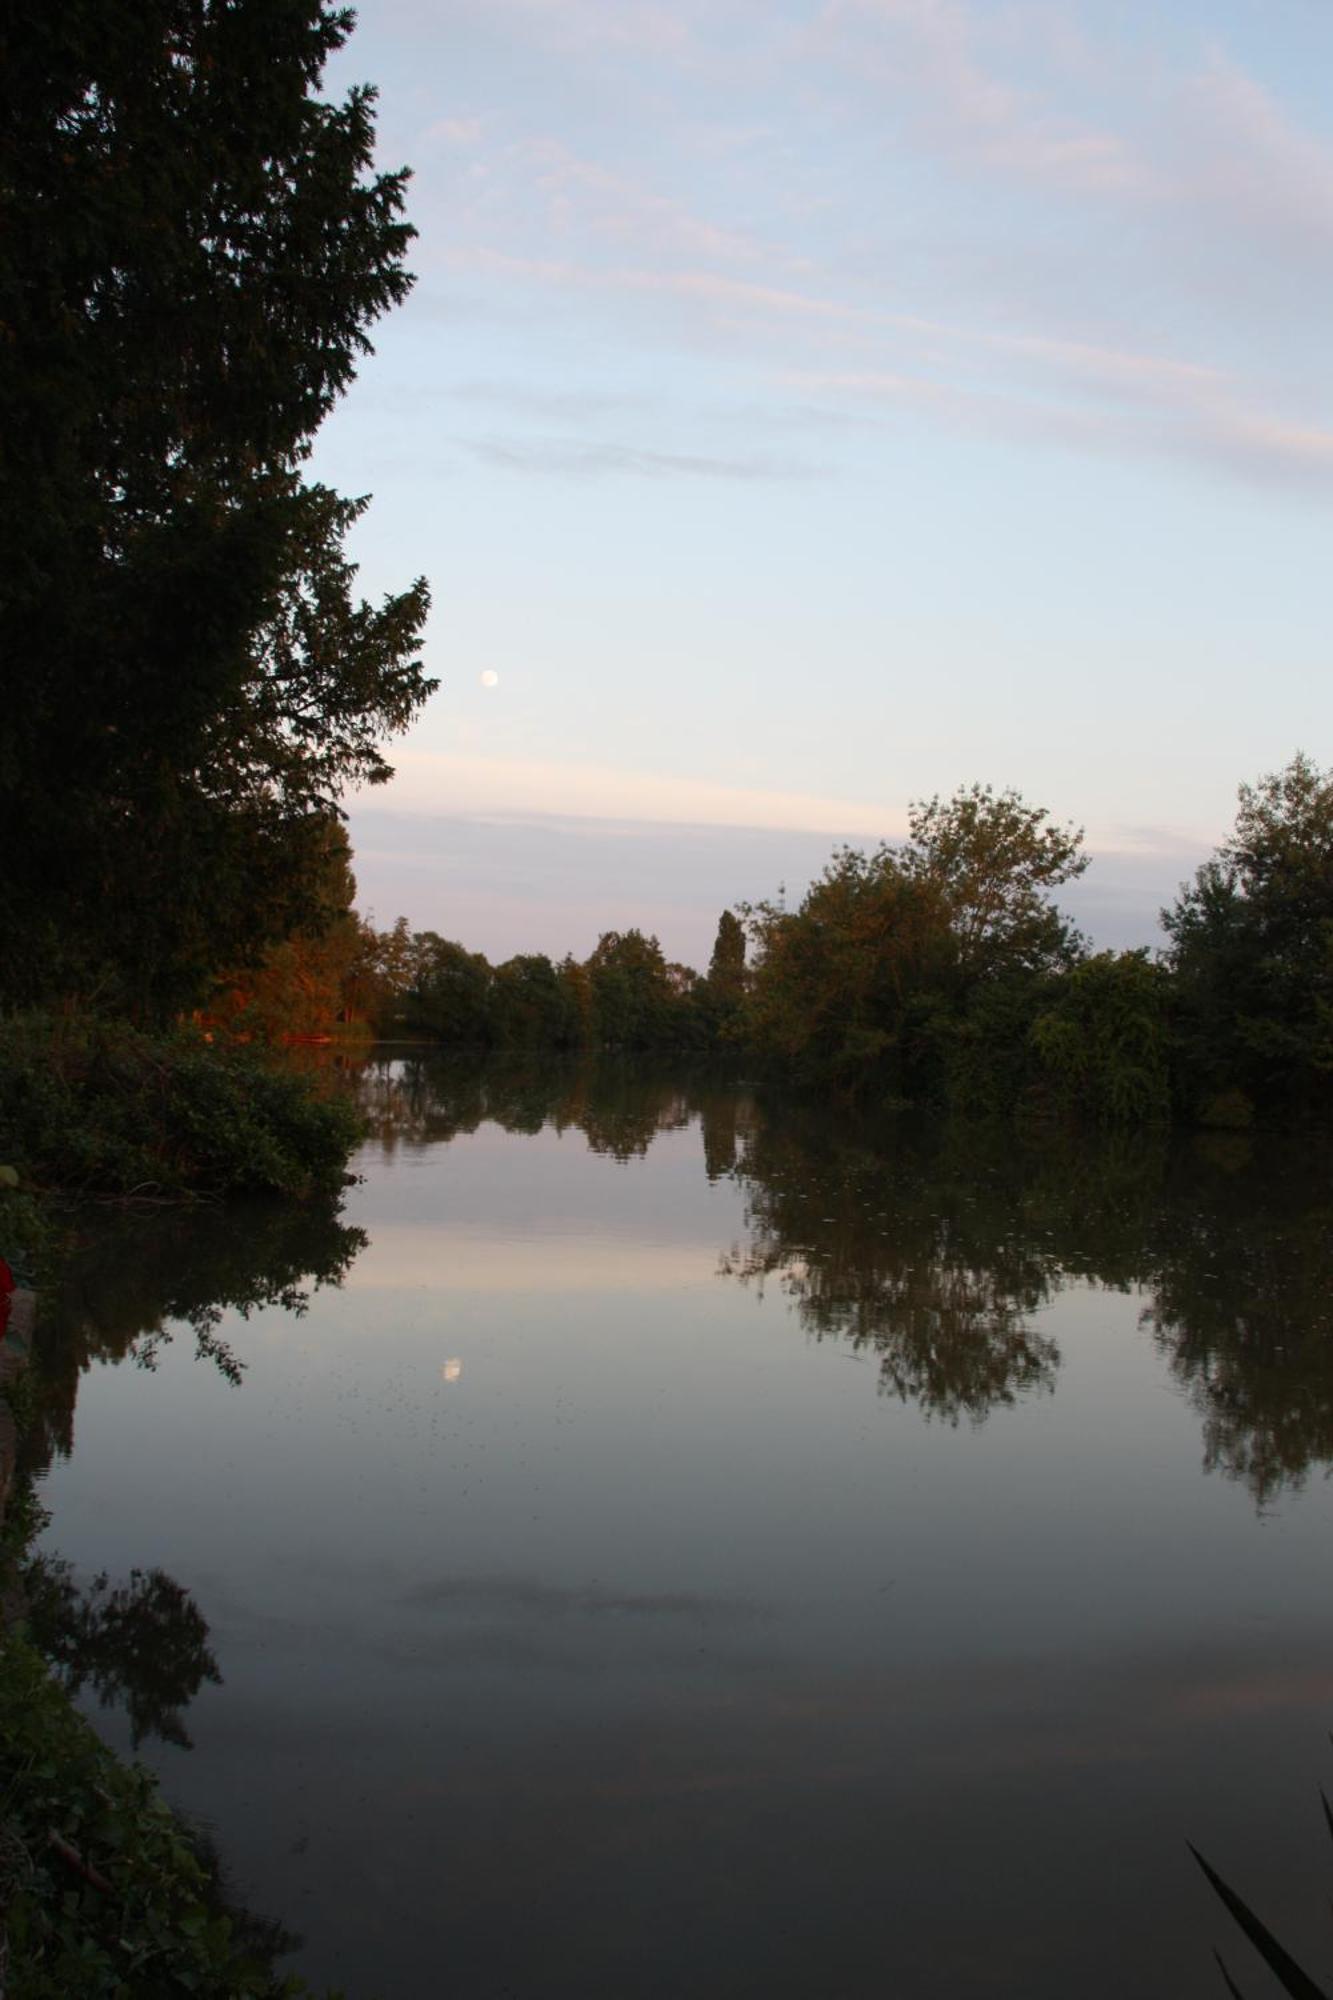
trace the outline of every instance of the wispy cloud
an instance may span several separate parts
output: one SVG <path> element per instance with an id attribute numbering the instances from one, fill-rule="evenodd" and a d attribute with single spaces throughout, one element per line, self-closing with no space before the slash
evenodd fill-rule
<path id="1" fill-rule="evenodd" d="M 1230 226 L 1263 236 L 1302 255 L 1313 248 L 1326 255 L 1333 246 L 1333 145 L 1304 129 L 1268 90 L 1220 52 L 1214 51 L 1204 68 L 1180 90 L 1174 184 L 1183 195 L 1214 208 Z"/>
<path id="2" fill-rule="evenodd" d="M 827 0 L 811 33 L 811 47 L 825 58 L 852 63 L 861 79 L 873 82 L 887 99 L 887 107 L 916 133 L 991 168 L 1057 184 L 1064 192 L 1120 193 L 1143 186 L 1145 168 L 1122 137 L 1055 108 L 1031 82 L 1020 85 L 1005 79 L 985 56 L 976 12 L 958 0 Z"/>
<path id="3" fill-rule="evenodd" d="M 743 482 L 799 479 L 818 476 L 819 466 L 770 454 L 745 458 L 662 451 L 640 446 L 567 437 L 457 437 L 457 445 L 485 464 L 514 472 L 559 477 L 699 478 Z"/>
<path id="4" fill-rule="evenodd" d="M 759 828 L 800 829 L 875 839 L 898 836 L 906 829 L 901 813 L 872 802 L 787 791 L 742 788 L 692 777 L 588 763 L 405 752 L 395 756 L 396 775 L 391 787 L 362 795 L 366 802 L 403 811 L 496 812 L 561 815 L 576 818 Z"/>
<path id="5" fill-rule="evenodd" d="M 544 96 L 542 130 L 515 112 L 448 106 L 427 128 L 450 163 L 439 192 L 441 224 L 424 253 L 465 297 L 489 296 L 510 326 L 534 291 L 559 300 L 563 333 L 720 367 L 717 401 L 784 388 L 915 413 L 959 433 L 1184 464 L 1235 479 L 1323 493 L 1332 413 L 1315 331 L 1333 312 L 1333 145 L 1227 51 L 1146 32 L 1114 39 L 1098 10 L 1037 0 L 829 0 L 792 12 L 743 4 L 613 5 L 607 0 L 494 0 L 494 10 L 585 85 L 614 56 L 629 101 L 643 100 L 647 144 L 630 109 L 562 125 Z M 493 463 L 573 475 L 787 477 L 802 470 L 760 450 L 738 459 L 699 431 L 686 442 L 649 435 L 631 445 L 538 436 L 471 439 L 465 449 Z M 683 64 L 694 69 L 688 116 L 679 107 Z M 570 411 L 573 430 L 600 418 Z"/>

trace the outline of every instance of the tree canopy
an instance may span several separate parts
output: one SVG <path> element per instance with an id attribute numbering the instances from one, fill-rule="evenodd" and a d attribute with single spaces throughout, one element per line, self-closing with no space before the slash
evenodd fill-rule
<path id="1" fill-rule="evenodd" d="M 1077 961 L 1082 946 L 1077 934 L 1050 900 L 1051 890 L 1082 872 L 1081 832 L 1053 824 L 1044 809 L 1027 805 L 1017 794 L 974 785 L 911 807 L 909 841 L 870 852 L 840 848 L 794 912 L 769 902 L 747 908 L 757 955 L 747 1007 L 747 1028 L 759 1046 L 805 1076 L 867 1084 L 900 1098 L 939 1096 L 961 1079 L 970 1051 L 981 1040 L 992 1075 L 997 1054 L 1027 1040 L 1032 984 Z"/>
<path id="2" fill-rule="evenodd" d="M 1161 918 L 1170 940 L 1169 963 L 1176 978 L 1186 1058 L 1198 1097 L 1237 1088 L 1255 1098 L 1326 1096 L 1333 1073 L 1333 772 L 1322 772 L 1306 755 L 1298 752 L 1284 768 L 1240 789 L 1234 834 L 1199 871 Z"/>
<path id="3" fill-rule="evenodd" d="M 373 91 L 357 88 L 340 104 L 318 97 L 322 67 L 350 33 L 351 15 L 317 0 L 76 0 L 60 9 L 21 0 L 8 12 L 0 90 L 0 318 L 3 322 L 0 636 L 6 727 L 0 739 L 0 831 L 6 928 L 25 948 L 2 956 L 0 995 L 19 1000 L 76 994 L 159 1013 L 192 1000 L 218 966 L 241 963 L 316 914 L 304 892 L 343 788 L 389 775 L 381 744 L 409 721 L 433 687 L 415 654 L 429 601 L 422 580 L 376 606 L 357 600 L 344 538 L 366 504 L 301 477 L 316 429 L 351 380 L 375 319 L 407 295 L 405 174 L 373 171 Z"/>
<path id="4" fill-rule="evenodd" d="M 1030 806 L 1012 789 L 997 793 L 990 785 L 972 784 L 949 798 L 914 803 L 909 814 L 910 838 L 902 860 L 907 874 L 937 891 L 947 918 L 956 963 L 965 977 L 1047 968 L 1069 962 L 1078 949 L 1078 937 L 1050 900 L 1051 891 L 1085 872 L 1089 858 L 1081 852 L 1083 830 L 1054 824 L 1045 808 Z"/>

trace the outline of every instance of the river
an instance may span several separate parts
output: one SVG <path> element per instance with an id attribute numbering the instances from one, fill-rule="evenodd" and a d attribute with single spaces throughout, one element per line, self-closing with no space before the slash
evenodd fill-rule
<path id="1" fill-rule="evenodd" d="M 69 1605 L 139 1604 L 97 1656 L 62 1655 L 98 1728 L 159 1771 L 168 1797 L 210 1829 L 237 1895 L 302 1938 L 289 1964 L 359 2000 L 609 1995 L 823 2000 L 1222 1994 L 1215 1943 L 1246 1988 L 1266 1978 L 1186 1851 L 1197 1844 L 1319 1977 L 1333 1960 L 1318 1784 L 1333 1779 L 1333 1252 L 1329 1162 L 1223 1135 L 1187 1141 L 943 1130 L 868 1119 L 703 1073 L 451 1064 L 378 1057 L 359 1079 L 374 1125 L 339 1214 L 331 1206 L 115 1216 L 82 1258 L 39 1333 L 46 1542 Z"/>

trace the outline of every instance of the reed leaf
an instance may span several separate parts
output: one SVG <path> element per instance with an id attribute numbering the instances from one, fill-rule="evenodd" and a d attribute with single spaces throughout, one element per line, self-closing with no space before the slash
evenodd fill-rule
<path id="1" fill-rule="evenodd" d="M 1293 2000 L 1330 2000 L 1330 1996 L 1308 1976 L 1243 1900 L 1219 1875 L 1192 1844 L 1186 1843 L 1211 1886 Z M 1223 1967 L 1223 1972 L 1234 1995 L 1238 1991 Z"/>

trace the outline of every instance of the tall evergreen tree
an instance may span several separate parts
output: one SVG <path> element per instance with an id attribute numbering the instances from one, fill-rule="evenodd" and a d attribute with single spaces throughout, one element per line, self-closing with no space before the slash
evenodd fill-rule
<path id="1" fill-rule="evenodd" d="M 714 999 L 725 1005 L 738 1005 L 744 993 L 746 942 L 744 930 L 739 920 L 731 910 L 724 910 L 720 917 L 707 977 L 708 986 Z"/>
<path id="2" fill-rule="evenodd" d="M 0 894 L 7 937 L 23 944 L 0 953 L 0 1000 L 78 993 L 152 1014 L 191 1000 L 219 964 L 237 964 L 306 921 L 330 812 L 346 784 L 384 779 L 383 739 L 406 724 L 432 689 L 415 654 L 428 603 L 423 581 L 376 607 L 356 600 L 343 538 L 364 505 L 300 476 L 316 429 L 352 376 L 373 321 L 407 294 L 404 173 L 373 173 L 373 92 L 357 88 L 339 105 L 317 96 L 323 66 L 349 35 L 352 16 L 319 0 L 14 0 L 0 29 L 0 476 Z"/>

